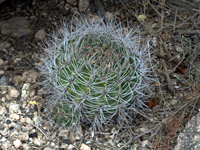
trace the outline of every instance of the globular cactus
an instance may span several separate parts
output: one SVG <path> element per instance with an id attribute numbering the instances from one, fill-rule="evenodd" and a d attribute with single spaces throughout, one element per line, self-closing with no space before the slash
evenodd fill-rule
<path id="1" fill-rule="evenodd" d="M 103 125 L 111 125 L 117 122 L 122 123 L 124 121 L 128 122 L 132 120 L 135 114 L 133 108 L 139 111 L 146 109 L 145 103 L 150 94 L 151 90 L 150 84 L 153 80 L 151 77 L 152 67 L 151 65 L 150 50 L 148 42 L 145 43 L 137 31 L 135 32 L 128 28 L 124 28 L 113 20 L 107 23 L 101 22 L 89 22 L 84 18 L 81 21 L 77 19 L 75 24 L 66 25 L 57 33 L 52 36 L 53 40 L 47 42 L 47 47 L 45 48 L 45 52 L 42 58 L 44 65 L 40 69 L 44 79 L 41 83 L 49 96 L 46 106 L 52 110 L 51 114 L 57 124 L 69 126 L 87 123 L 91 124 L 94 129 L 101 129 Z"/>

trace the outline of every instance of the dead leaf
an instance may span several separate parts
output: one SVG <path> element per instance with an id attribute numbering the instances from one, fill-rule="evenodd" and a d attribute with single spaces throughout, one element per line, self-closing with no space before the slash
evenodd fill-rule
<path id="1" fill-rule="evenodd" d="M 139 15 L 138 18 L 139 21 L 142 21 L 147 18 L 146 17 L 145 15 Z"/>

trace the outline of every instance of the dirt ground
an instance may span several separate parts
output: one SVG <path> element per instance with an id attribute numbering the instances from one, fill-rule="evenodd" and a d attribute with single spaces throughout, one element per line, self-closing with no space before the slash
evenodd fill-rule
<path id="1" fill-rule="evenodd" d="M 123 26 L 127 26 L 127 20 L 131 28 L 140 26 L 141 36 L 152 40 L 151 44 L 154 51 L 153 58 L 160 84 L 155 83 L 155 89 L 153 89 L 153 96 L 148 104 L 149 110 L 145 115 L 137 117 L 133 129 L 131 126 L 127 131 L 119 128 L 121 139 L 124 143 L 121 149 L 125 149 L 137 144 L 138 148 L 159 150 L 164 149 L 174 149 L 177 143 L 177 137 L 183 131 L 185 126 L 190 119 L 199 112 L 200 104 L 199 98 L 200 94 L 199 90 L 200 86 L 200 23 L 200 2 L 196 1 L 181 1 L 163 0 L 159 1 L 137 0 L 129 1 L 125 0 L 102 0 L 103 8 L 99 8 L 102 6 L 95 6 L 92 0 L 89 1 L 89 5 L 84 11 L 80 12 L 78 1 L 62 0 L 6 0 L 0 4 L 0 42 L 6 42 L 10 44 L 10 48 L 5 50 L 0 50 L 0 58 L 7 62 L 0 69 L 4 71 L 7 78 L 13 78 L 17 75 L 22 75 L 24 71 L 34 68 L 39 56 L 44 51 L 40 45 L 44 45 L 44 33 L 49 34 L 61 27 L 64 20 L 69 20 L 75 14 L 78 18 L 81 13 L 85 15 L 92 16 L 97 15 L 97 12 L 104 14 L 103 9 L 107 12 L 113 13 L 117 12 L 119 22 L 123 22 Z M 94 142 L 89 145 L 95 149 L 102 149 L 101 145 Z M 16 89 L 21 89 L 20 84 Z M 113 148 L 109 147 L 111 149 L 116 149 L 113 145 Z M 16 58 L 20 59 L 15 62 Z"/>

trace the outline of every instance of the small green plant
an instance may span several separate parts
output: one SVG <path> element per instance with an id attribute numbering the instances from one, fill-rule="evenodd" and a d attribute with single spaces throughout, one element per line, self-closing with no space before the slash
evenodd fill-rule
<path id="1" fill-rule="evenodd" d="M 153 80 L 150 76 L 153 68 L 151 65 L 150 50 L 148 43 L 145 45 L 140 45 L 142 39 L 138 33 L 134 32 L 128 28 L 124 29 L 121 25 L 113 21 L 106 24 L 102 21 L 97 23 L 93 22 L 89 23 L 83 17 L 82 21 L 78 20 L 76 24 L 67 26 L 59 31 L 60 35 L 53 35 L 55 41 L 49 42 L 42 59 L 45 65 L 40 68 L 45 81 L 41 82 L 44 87 L 46 92 L 49 96 L 46 106 L 52 110 L 50 113 L 57 124 L 63 124 L 69 127 L 80 124 L 91 124 L 94 130 L 100 129 L 105 125 L 111 125 L 117 123 L 115 122 L 121 123 L 125 121 L 131 121 L 135 113 L 132 108 L 142 111 L 147 108 L 146 107 L 145 103 L 150 94 L 151 89 L 150 84 Z"/>

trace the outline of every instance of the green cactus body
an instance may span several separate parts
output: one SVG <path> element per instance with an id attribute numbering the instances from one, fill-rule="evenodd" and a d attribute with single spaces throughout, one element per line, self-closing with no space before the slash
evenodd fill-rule
<path id="1" fill-rule="evenodd" d="M 57 124 L 64 124 L 69 127 L 80 122 L 89 122 L 96 126 L 100 127 L 104 124 L 108 124 L 112 122 L 114 117 L 119 119 L 117 120 L 125 120 L 124 115 L 130 118 L 133 113 L 132 107 L 143 109 L 145 106 L 146 93 L 150 90 L 149 85 L 144 81 L 149 80 L 147 75 L 151 68 L 148 67 L 150 58 L 148 52 L 149 48 L 147 46 L 141 51 L 138 45 L 140 38 L 139 36 L 134 36 L 131 32 L 127 32 L 127 35 L 122 34 L 121 28 L 118 29 L 113 23 L 101 25 L 103 22 L 95 24 L 88 24 L 87 22 L 83 23 L 76 27 L 76 31 L 62 30 L 64 36 L 59 40 L 61 41 L 55 49 L 49 52 L 48 57 L 44 59 L 45 65 L 42 70 L 47 77 L 46 84 L 52 87 L 52 93 L 55 93 L 61 98 L 57 99 L 54 97 L 50 99 L 56 102 L 51 103 L 52 113 Z"/>

